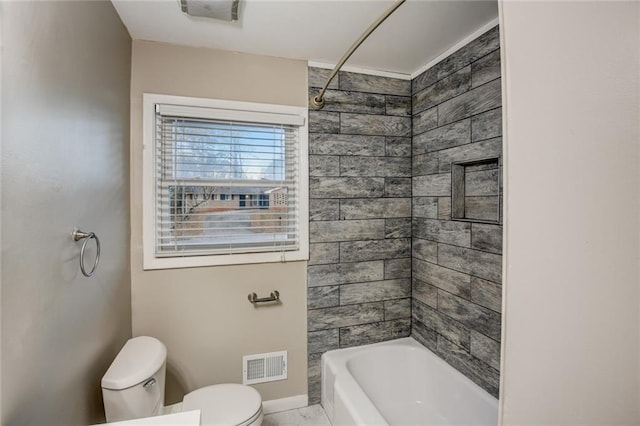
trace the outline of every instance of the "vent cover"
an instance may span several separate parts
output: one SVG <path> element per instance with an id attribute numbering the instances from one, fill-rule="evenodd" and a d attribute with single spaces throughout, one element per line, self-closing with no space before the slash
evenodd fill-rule
<path id="1" fill-rule="evenodd" d="M 238 10 L 239 0 L 180 0 L 180 6 L 183 13 L 196 17 L 202 17 L 234 22 L 238 20 Z"/>
<path id="2" fill-rule="evenodd" d="M 287 351 L 275 352 L 243 356 L 243 384 L 247 385 L 259 383 L 268 382 L 287 379 Z"/>

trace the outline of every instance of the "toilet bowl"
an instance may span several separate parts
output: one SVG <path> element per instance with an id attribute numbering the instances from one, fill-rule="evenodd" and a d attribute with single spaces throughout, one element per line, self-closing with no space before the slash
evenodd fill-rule
<path id="1" fill-rule="evenodd" d="M 107 423 L 145 417 L 151 417 L 163 414 L 164 391 L 167 349 L 163 343 L 153 337 L 139 336 L 127 341 L 103 377 L 101 383 Z M 180 411 L 201 410 L 201 425 L 260 426 L 263 420 L 262 399 L 257 390 L 248 386 L 237 384 L 218 384 L 197 389 L 184 396 Z"/>

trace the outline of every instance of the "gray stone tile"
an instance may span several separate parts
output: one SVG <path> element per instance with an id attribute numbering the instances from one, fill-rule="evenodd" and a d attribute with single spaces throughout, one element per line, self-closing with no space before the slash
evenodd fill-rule
<path id="1" fill-rule="evenodd" d="M 437 105 L 445 101 L 461 94 L 467 91 L 471 88 L 471 66 L 467 66 L 429 86 L 413 95 L 412 102 L 414 114 Z"/>
<path id="2" fill-rule="evenodd" d="M 357 91 L 390 95 L 409 96 L 411 89 L 411 81 L 392 78 L 341 71 L 338 76 L 340 89 L 345 90 Z"/>
<path id="3" fill-rule="evenodd" d="M 313 399 L 319 402 L 321 397 L 321 357 L 322 353 L 309 353 L 308 358 L 307 368 L 308 374 L 308 396 L 310 401 Z"/>
<path id="4" fill-rule="evenodd" d="M 460 219 L 461 218 L 466 218 L 465 213 L 465 172 L 467 168 L 464 164 L 452 164 L 452 186 L 451 209 L 452 218 Z"/>
<path id="5" fill-rule="evenodd" d="M 411 297 L 411 282 L 407 277 L 402 279 L 388 280 L 351 284 L 340 285 L 340 305 L 349 305 L 356 304 Z"/>
<path id="6" fill-rule="evenodd" d="M 412 94 L 416 93 L 428 86 L 458 70 L 470 64 L 478 59 L 499 48 L 500 44 L 498 26 L 496 26 L 483 34 L 454 53 L 427 70 L 412 80 Z"/>
<path id="7" fill-rule="evenodd" d="M 319 287 L 309 287 L 307 293 L 307 305 L 308 309 L 314 309 L 339 306 L 339 286 L 323 286 Z"/>
<path id="8" fill-rule="evenodd" d="M 381 260 L 395 258 L 403 258 L 411 256 L 411 238 L 395 238 L 392 239 L 345 242 L 340 243 L 340 262 L 347 262 L 364 261 L 375 260 Z"/>
<path id="9" fill-rule="evenodd" d="M 308 265 L 326 264 L 335 263 L 339 263 L 339 242 L 332 242 L 328 243 L 309 243 L 309 258 Z"/>
<path id="10" fill-rule="evenodd" d="M 321 376 L 321 359 L 322 353 L 314 353 L 308 352 L 308 360 L 307 367 L 309 376 Z"/>
<path id="11" fill-rule="evenodd" d="M 309 187 L 310 198 L 343 198 L 366 197 L 382 197 L 385 193 L 385 182 L 384 178 L 365 177 L 310 177 L 309 182 Z"/>
<path id="12" fill-rule="evenodd" d="M 411 217 L 411 198 L 381 198 L 359 199 L 345 199 L 340 201 L 340 218 L 344 220 L 355 219 L 383 218 L 406 217 Z"/>
<path id="13" fill-rule="evenodd" d="M 413 217 L 421 217 L 430 218 L 434 219 L 438 217 L 438 197 L 413 197 L 412 213 Z"/>
<path id="14" fill-rule="evenodd" d="M 411 337 L 412 337 L 419 342 L 428 349 L 437 354 L 437 333 L 420 322 L 414 320 L 412 322 Z"/>
<path id="15" fill-rule="evenodd" d="M 372 177 L 411 177 L 411 160 L 406 157 L 381 157 L 359 156 L 344 156 L 340 158 L 340 176 L 347 176 Z"/>
<path id="16" fill-rule="evenodd" d="M 499 161 L 499 158 L 493 158 L 479 163 L 473 164 L 465 164 L 464 167 L 466 172 L 473 172 L 489 170 L 495 170 L 499 169 L 498 165 Z"/>
<path id="17" fill-rule="evenodd" d="M 438 251 L 438 261 L 439 265 L 478 277 L 499 283 L 501 282 L 502 258 L 500 255 L 444 244 L 439 244 Z"/>
<path id="18" fill-rule="evenodd" d="M 309 155 L 309 176 L 331 176 L 335 177 L 340 175 L 339 166 L 339 156 L 327 156 Z"/>
<path id="19" fill-rule="evenodd" d="M 414 177 L 422 175 L 437 174 L 439 171 L 439 156 L 437 152 L 431 152 L 431 153 L 415 155 L 412 158 L 412 172 Z"/>
<path id="20" fill-rule="evenodd" d="M 333 112 L 348 112 L 374 114 L 385 114 L 385 109 L 386 105 L 384 96 L 375 94 L 337 90 L 327 90 L 324 95 L 325 105 L 322 111 Z M 309 89 L 309 96 L 317 95 L 317 90 L 314 88 Z"/>
<path id="21" fill-rule="evenodd" d="M 383 303 L 385 315 L 385 321 L 395 320 L 396 319 L 411 318 L 411 299 L 409 296 L 408 298 L 391 300 L 385 300 Z M 411 291 L 408 293 L 411 294 Z"/>
<path id="22" fill-rule="evenodd" d="M 437 218 L 441 220 L 451 220 L 451 197 L 438 197 L 438 213 Z"/>
<path id="23" fill-rule="evenodd" d="M 501 106 L 501 79 L 497 79 L 483 85 L 475 88 L 463 94 L 444 102 L 437 106 L 438 112 L 438 125 L 440 126 L 490 110 Z"/>
<path id="24" fill-rule="evenodd" d="M 403 117 L 379 115 L 361 114 L 341 113 L 340 118 L 340 133 L 347 134 L 370 135 L 393 136 L 410 136 L 411 130 L 411 117 Z M 328 130 L 326 133 L 330 133 Z"/>
<path id="25" fill-rule="evenodd" d="M 497 196 L 481 196 L 465 197 L 465 218 L 472 219 L 498 222 L 500 217 L 499 206 L 499 197 Z"/>
<path id="26" fill-rule="evenodd" d="M 384 261 L 372 261 L 370 262 L 363 262 L 339 264 L 319 265 L 312 265 L 307 268 L 308 283 L 308 287 L 327 286 L 350 283 L 370 281 L 378 281 L 383 279 L 383 275 Z"/>
<path id="27" fill-rule="evenodd" d="M 414 278 L 456 295 L 468 298 L 470 294 L 470 284 L 471 278 L 469 275 L 456 271 L 428 262 L 413 257 L 413 262 L 412 269 Z"/>
<path id="28" fill-rule="evenodd" d="M 500 77 L 501 73 L 500 54 L 500 50 L 498 49 L 493 52 L 479 59 L 471 65 L 471 75 L 472 87 L 476 87 L 496 79 Z"/>
<path id="29" fill-rule="evenodd" d="M 490 252 L 498 254 L 502 254 L 502 241 L 503 229 L 501 225 L 497 225 L 474 223 L 472 225 L 472 231 L 471 248 Z"/>
<path id="30" fill-rule="evenodd" d="M 413 140 L 413 155 L 441 150 L 471 143 L 471 119 L 465 119 L 460 121 L 442 126 L 415 136 Z"/>
<path id="31" fill-rule="evenodd" d="M 412 296 L 413 298 L 434 309 L 437 309 L 437 287 L 433 286 L 418 279 L 414 278 L 412 284 Z"/>
<path id="32" fill-rule="evenodd" d="M 502 137 L 498 138 L 490 139 L 481 142 L 473 143 L 440 151 L 439 152 L 440 161 L 439 165 L 440 171 L 442 173 L 451 171 L 451 162 L 463 162 L 502 156 Z"/>
<path id="33" fill-rule="evenodd" d="M 319 404 L 321 401 L 321 376 L 309 376 L 308 379 L 308 404 Z"/>
<path id="34" fill-rule="evenodd" d="M 416 258 L 433 263 L 437 263 L 437 243 L 435 242 L 419 238 L 413 238 L 411 248 L 412 257 Z"/>
<path id="35" fill-rule="evenodd" d="M 409 278 L 411 277 L 411 258 L 405 258 L 403 259 L 388 259 L 384 260 L 384 279 Z"/>
<path id="36" fill-rule="evenodd" d="M 484 362 L 468 353 L 467 348 L 462 348 L 439 336 L 438 339 L 438 348 L 437 352 L 441 357 L 455 368 L 492 395 L 497 398 L 499 397 L 499 372 Z"/>
<path id="37" fill-rule="evenodd" d="M 412 123 L 413 127 L 413 131 L 412 132 L 414 137 L 419 134 L 432 129 L 438 127 L 438 111 L 436 106 L 432 108 L 413 115 L 413 119 Z"/>
<path id="38" fill-rule="evenodd" d="M 332 71 L 331 69 L 327 69 L 314 67 L 308 67 L 308 85 L 318 89 L 324 87 L 325 84 Z M 338 78 L 334 78 L 328 87 L 330 89 L 338 89 Z"/>
<path id="39" fill-rule="evenodd" d="M 379 322 L 370 324 L 345 327 L 340 329 L 340 343 L 341 347 L 350 347 L 363 345 L 386 341 L 409 336 L 411 328 L 411 319 L 399 319 L 397 320 Z"/>
<path id="40" fill-rule="evenodd" d="M 494 138 L 502 136 L 502 108 L 498 108 L 476 115 L 471 118 L 471 137 L 473 142 L 483 141 L 482 140 Z"/>
<path id="41" fill-rule="evenodd" d="M 412 142 L 410 137 L 386 137 L 386 156 L 411 157 L 411 146 Z"/>
<path id="42" fill-rule="evenodd" d="M 464 176 L 464 186 L 465 184 L 464 192 L 467 197 L 472 196 L 483 196 L 498 195 L 499 191 L 499 169 L 493 169 L 489 170 L 472 171 L 466 170 Z"/>
<path id="43" fill-rule="evenodd" d="M 309 154 L 314 155 L 349 155 L 372 156 L 385 156 L 385 137 L 380 136 L 344 135 L 332 134 L 309 134 Z"/>
<path id="44" fill-rule="evenodd" d="M 443 291 L 438 291 L 438 311 L 443 314 L 448 316 L 470 328 L 496 340 L 499 341 L 501 337 L 501 314 L 473 303 L 469 301 Z"/>
<path id="45" fill-rule="evenodd" d="M 413 197 L 428 196 L 432 197 L 447 196 L 451 195 L 451 173 L 439 173 L 441 174 L 436 174 L 414 177 L 412 181 L 413 185 Z"/>
<path id="46" fill-rule="evenodd" d="M 386 115 L 405 116 L 411 116 L 412 112 L 412 107 L 411 98 L 407 96 L 386 96 L 386 109 L 385 111 Z"/>
<path id="47" fill-rule="evenodd" d="M 501 312 L 502 304 L 502 285 L 475 277 L 471 277 L 471 295 L 470 300 L 475 303 L 497 312 Z"/>
<path id="48" fill-rule="evenodd" d="M 308 311 L 308 331 L 313 331 L 329 329 L 383 321 L 384 315 L 384 311 L 382 302 L 375 302 L 358 305 L 352 305 L 318 309 Z"/>
<path id="49" fill-rule="evenodd" d="M 471 241 L 471 224 L 466 222 L 445 221 L 441 220 L 415 217 L 413 220 L 413 230 L 412 235 L 416 238 L 422 238 L 432 241 L 456 245 L 459 246 L 470 247 Z"/>
<path id="50" fill-rule="evenodd" d="M 470 354 L 478 358 L 497 370 L 500 370 L 500 343 L 482 334 L 475 331 L 471 331 L 471 341 Z"/>
<path id="51" fill-rule="evenodd" d="M 412 222 L 411 218 L 393 218 L 389 219 L 385 219 L 385 238 L 395 239 L 400 238 L 405 238 L 410 239 L 412 232 Z"/>
<path id="52" fill-rule="evenodd" d="M 309 220 L 312 221 L 335 220 L 339 220 L 339 200 L 335 199 L 309 199 Z"/>
<path id="53" fill-rule="evenodd" d="M 412 179 L 409 177 L 388 177 L 384 179 L 384 195 L 387 197 L 412 197 Z"/>
<path id="54" fill-rule="evenodd" d="M 413 298 L 412 309 L 412 313 L 413 323 L 418 322 L 423 324 L 424 326 L 433 330 L 447 339 L 466 349 L 470 349 L 470 331 L 460 323 Z"/>
<path id="55" fill-rule="evenodd" d="M 310 133 L 339 133 L 340 129 L 340 118 L 339 113 L 335 112 L 319 111 L 309 111 L 309 124 L 308 128 Z"/>
<path id="56" fill-rule="evenodd" d="M 335 329 L 308 332 L 308 353 L 314 353 L 325 352 L 329 350 L 338 349 L 339 347 L 339 333 L 337 328 Z"/>
<path id="57" fill-rule="evenodd" d="M 375 239 L 378 240 L 385 238 L 385 219 L 369 219 L 371 220 L 328 221 L 310 222 L 309 226 L 310 242 L 316 243 L 321 242 L 350 241 Z"/>

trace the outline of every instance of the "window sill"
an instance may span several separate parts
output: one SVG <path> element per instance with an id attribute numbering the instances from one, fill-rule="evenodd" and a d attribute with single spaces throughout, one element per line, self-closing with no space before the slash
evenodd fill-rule
<path id="1" fill-rule="evenodd" d="M 166 257 L 144 256 L 143 269 L 148 270 L 171 269 L 201 267 L 251 264 L 301 261 L 308 260 L 308 251 L 298 250 L 299 251 L 278 252 L 238 254 L 193 256 L 177 257 Z"/>

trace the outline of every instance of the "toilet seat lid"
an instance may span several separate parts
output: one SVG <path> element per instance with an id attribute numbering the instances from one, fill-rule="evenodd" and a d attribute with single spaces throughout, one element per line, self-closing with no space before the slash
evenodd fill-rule
<path id="1" fill-rule="evenodd" d="M 240 425 L 258 414 L 262 408 L 262 398 L 258 391 L 251 387 L 245 385 L 235 384 L 221 384 L 203 387 L 185 395 L 183 400 L 182 411 L 185 411 L 197 409 L 201 409 L 201 424 L 204 425 Z"/>

